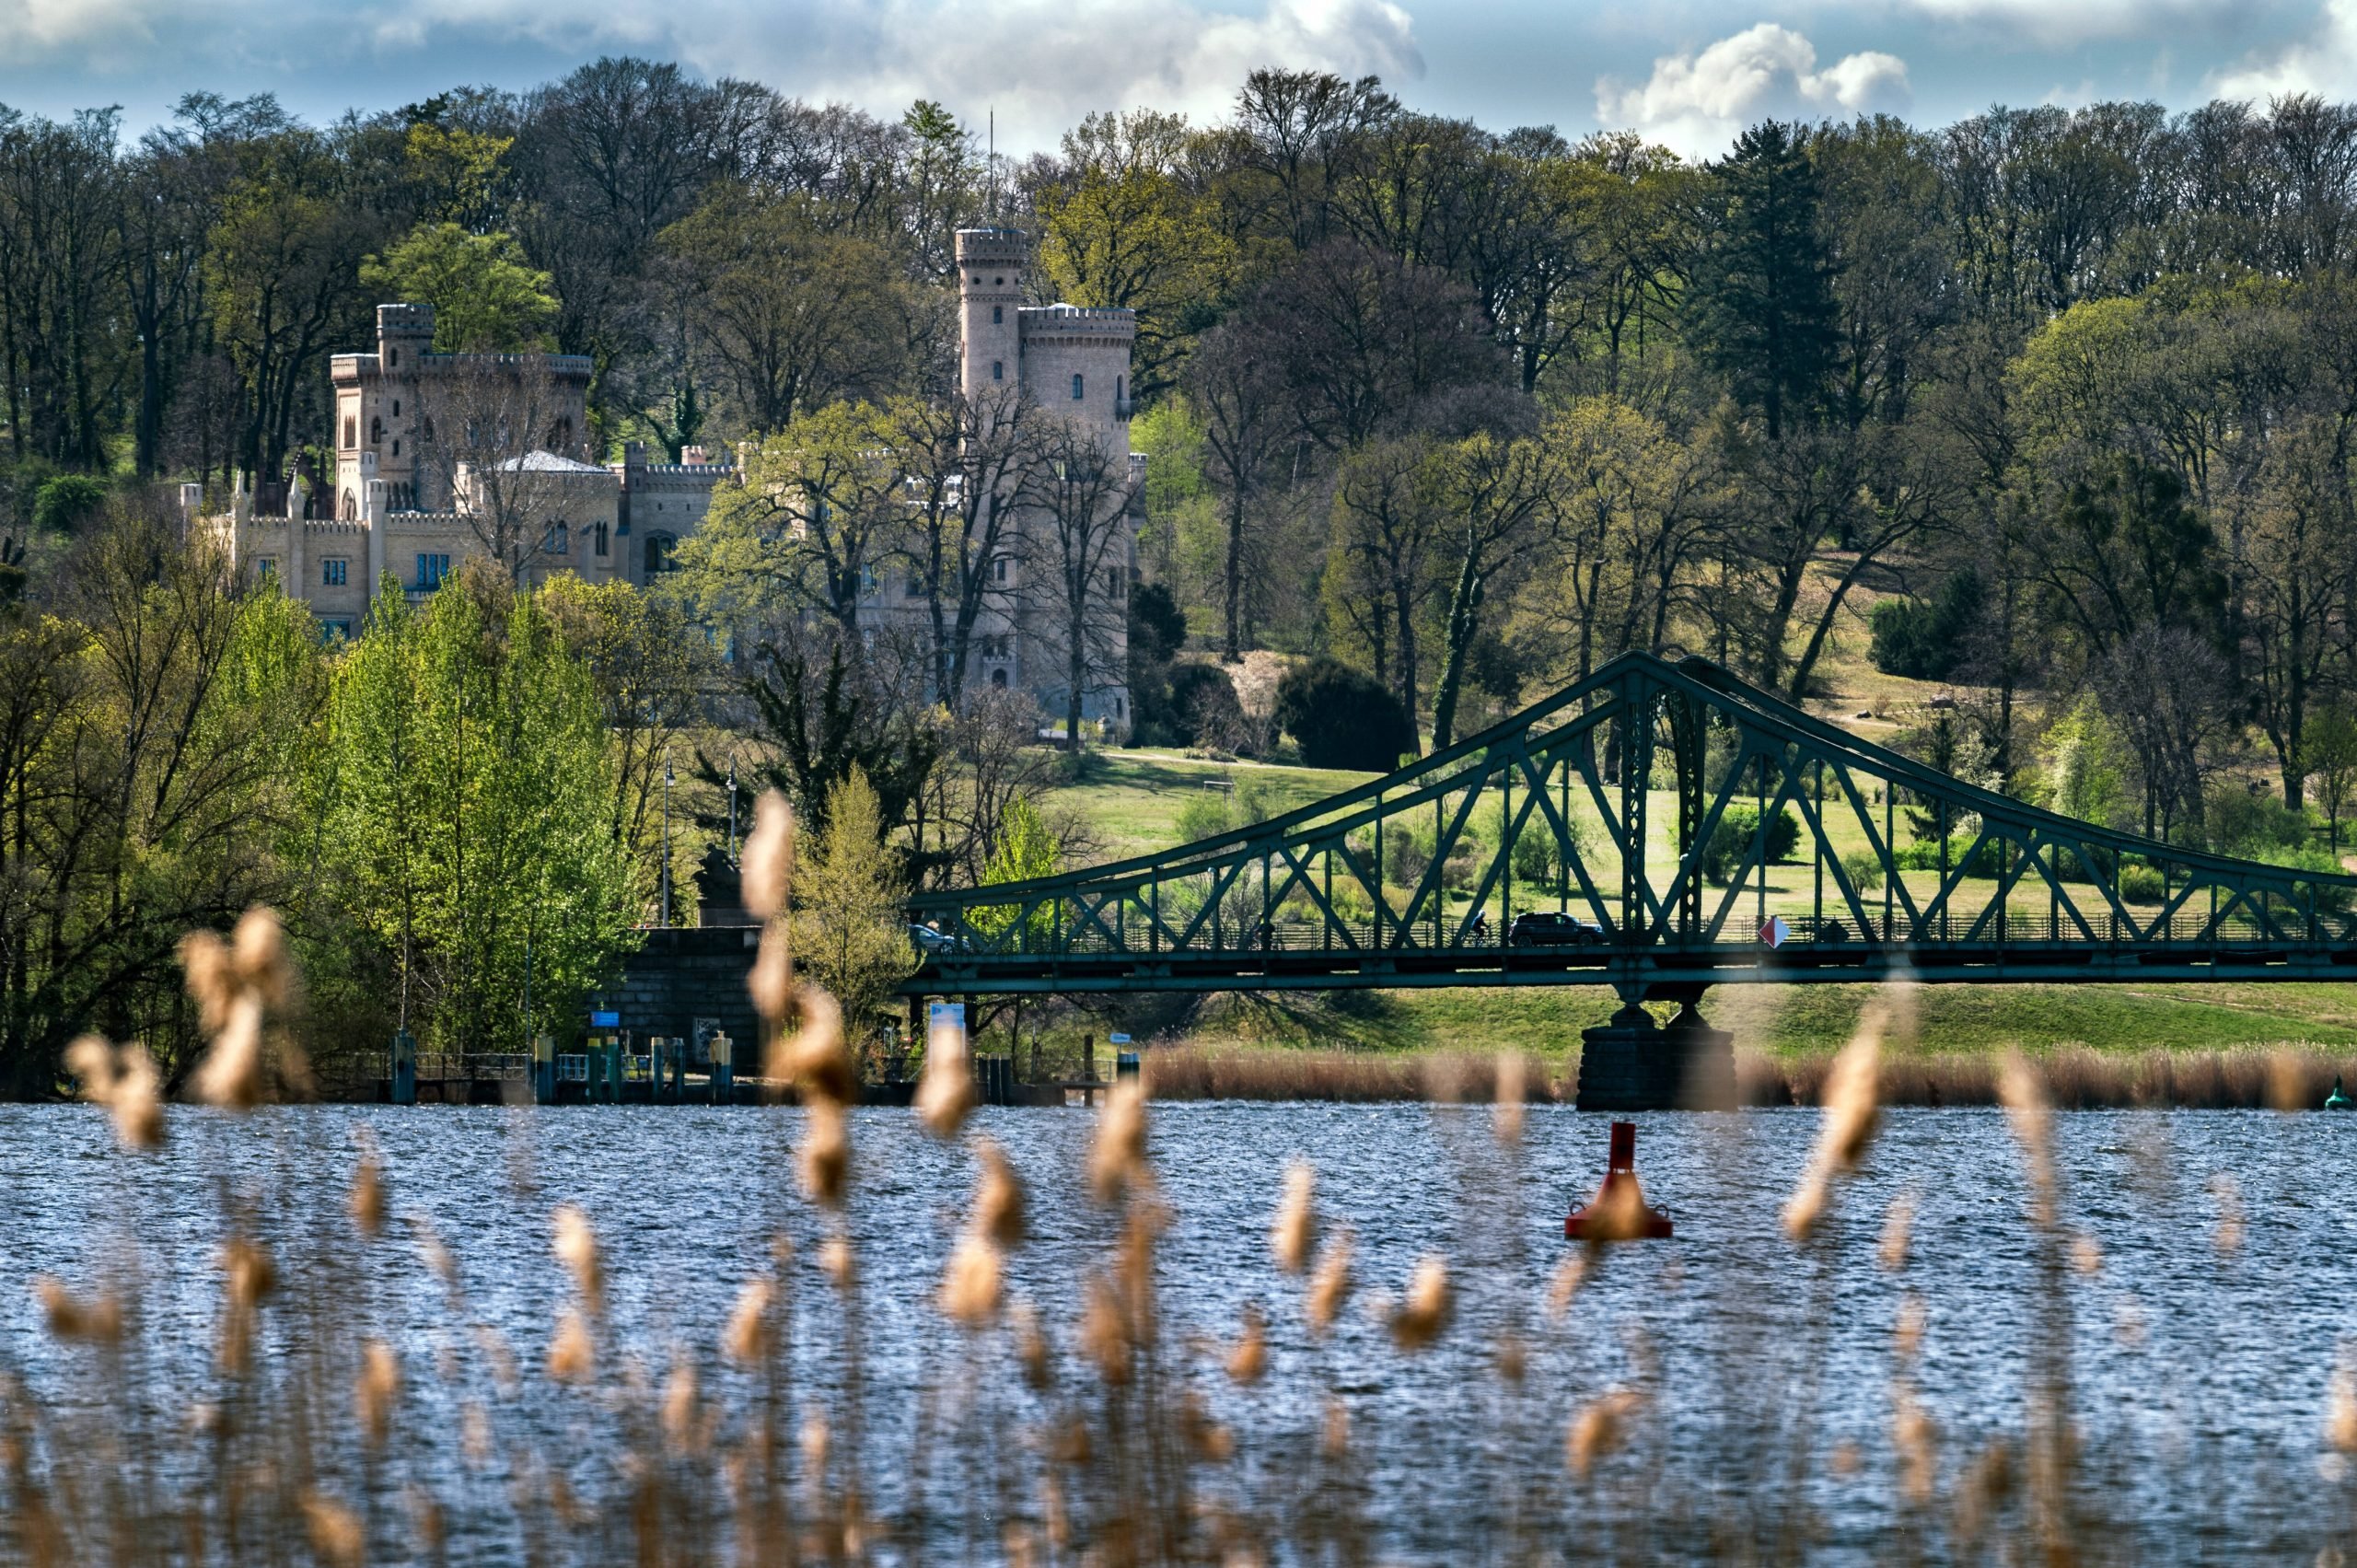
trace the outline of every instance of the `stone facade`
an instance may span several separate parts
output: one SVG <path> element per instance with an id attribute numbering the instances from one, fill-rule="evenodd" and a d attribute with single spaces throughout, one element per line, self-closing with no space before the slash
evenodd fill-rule
<path id="1" fill-rule="evenodd" d="M 462 381 L 495 388 L 502 377 L 533 377 L 532 409 L 543 424 L 540 444 L 501 464 L 505 478 L 528 477 L 545 528 L 525 574 L 533 582 L 564 571 L 594 582 L 622 580 L 642 586 L 667 567 L 670 552 L 708 514 L 714 489 L 737 472 L 691 447 L 682 464 L 650 462 L 644 443 L 630 443 L 623 462 L 602 465 L 587 461 L 586 400 L 591 367 L 586 356 L 433 354 L 434 312 L 430 305 L 379 305 L 377 352 L 336 355 L 331 362 L 338 446 L 334 480 L 326 496 L 312 496 L 300 477 L 261 506 L 241 493 L 228 515 L 201 520 L 226 540 L 238 567 L 271 575 L 309 606 L 330 635 L 356 634 L 378 584 L 389 573 L 413 599 L 424 598 L 461 559 L 486 552 L 479 521 L 486 514 L 484 475 L 435 462 L 435 414 L 455 418 L 452 389 Z"/>
<path id="2" fill-rule="evenodd" d="M 1093 580 L 1090 610 L 1074 629 L 1068 606 L 1053 589 L 1052 552 L 1040 515 L 1019 513 L 1007 523 L 1010 547 L 991 563 L 993 591 L 975 629 L 980 645 L 971 654 L 972 679 L 985 685 L 1029 690 L 1051 722 L 1062 717 L 1066 705 L 1069 635 L 1088 637 L 1090 676 L 1082 694 L 1083 718 L 1125 734 L 1132 717 L 1125 681 L 1127 596 L 1136 567 L 1135 535 L 1142 515 L 1144 458 L 1130 452 L 1130 362 L 1136 327 L 1132 310 L 1024 305 L 1029 241 L 1021 229 L 959 230 L 956 241 L 959 270 L 960 390 L 979 410 L 1016 397 L 1085 431 L 1129 474 L 1131 495 L 1101 582 Z M 926 611 L 923 584 L 909 573 L 880 580 L 864 606 L 880 621 L 922 627 Z"/>

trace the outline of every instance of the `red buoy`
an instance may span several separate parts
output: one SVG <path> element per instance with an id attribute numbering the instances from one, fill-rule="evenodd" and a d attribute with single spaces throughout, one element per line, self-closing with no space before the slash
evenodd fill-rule
<path id="1" fill-rule="evenodd" d="M 1618 1120 L 1611 1124 L 1608 1170 L 1599 1190 L 1589 1204 L 1575 1210 L 1565 1219 L 1565 1237 L 1597 1242 L 1642 1238 L 1668 1238 L 1674 1232 L 1668 1214 L 1645 1204 L 1634 1167 L 1635 1123 Z"/>

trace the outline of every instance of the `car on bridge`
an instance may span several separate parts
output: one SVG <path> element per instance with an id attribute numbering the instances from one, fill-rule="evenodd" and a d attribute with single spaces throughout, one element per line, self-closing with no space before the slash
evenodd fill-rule
<path id="1" fill-rule="evenodd" d="M 944 933 L 930 924 L 911 924 L 908 929 L 909 938 L 920 953 L 928 957 L 940 954 L 960 954 L 971 951 L 971 944 L 961 936 Z"/>
<path id="2" fill-rule="evenodd" d="M 1507 929 L 1506 945 L 1518 947 L 1603 947 L 1609 940 L 1604 929 L 1596 923 L 1581 920 L 1568 913 L 1557 912 L 1531 912 L 1515 916 Z"/>

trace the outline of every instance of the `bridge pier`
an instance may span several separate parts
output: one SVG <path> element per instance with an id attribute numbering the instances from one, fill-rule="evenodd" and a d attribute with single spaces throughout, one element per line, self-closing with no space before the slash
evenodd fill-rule
<path id="1" fill-rule="evenodd" d="M 1610 1111 L 1733 1109 L 1736 1102 L 1732 1034 L 1711 1027 L 1698 1007 L 1702 986 L 1680 987 L 1658 999 L 1678 1001 L 1679 1009 L 1666 1025 L 1658 1025 L 1635 997 L 1623 993 L 1622 1005 L 1607 1025 L 1584 1030 L 1576 1095 L 1577 1109 Z"/>

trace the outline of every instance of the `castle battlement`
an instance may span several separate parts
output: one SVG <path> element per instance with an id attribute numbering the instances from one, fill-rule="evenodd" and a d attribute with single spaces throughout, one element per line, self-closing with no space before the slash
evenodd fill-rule
<path id="1" fill-rule="evenodd" d="M 976 227 L 958 230 L 955 237 L 956 254 L 960 265 L 1002 263 L 1020 267 L 1028 258 L 1028 238 L 1025 230 L 1001 227 Z"/>
<path id="2" fill-rule="evenodd" d="M 338 519 L 312 519 L 305 522 L 304 530 L 307 536 L 365 538 L 369 528 L 365 521 Z"/>

